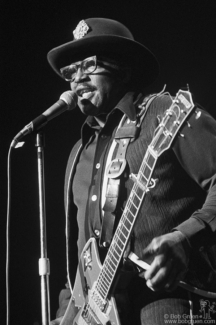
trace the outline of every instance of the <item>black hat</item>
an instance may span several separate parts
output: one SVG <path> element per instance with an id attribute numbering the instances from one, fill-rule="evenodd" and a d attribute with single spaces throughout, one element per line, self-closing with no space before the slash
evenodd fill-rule
<path id="1" fill-rule="evenodd" d="M 61 76 L 60 69 L 65 66 L 93 55 L 101 55 L 117 59 L 122 62 L 127 64 L 133 68 L 133 75 L 138 78 L 142 78 L 142 85 L 147 86 L 151 84 L 156 78 L 159 72 L 159 66 L 155 57 L 145 46 L 140 43 L 135 41 L 130 31 L 122 24 L 114 20 L 102 18 L 91 18 L 80 21 L 75 30 L 73 31 L 74 39 L 69 42 L 52 49 L 47 55 L 49 63 L 56 73 Z"/>

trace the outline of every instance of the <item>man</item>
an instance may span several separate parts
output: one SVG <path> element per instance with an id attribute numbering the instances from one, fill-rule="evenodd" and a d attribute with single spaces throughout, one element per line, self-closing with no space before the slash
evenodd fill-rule
<path id="1" fill-rule="evenodd" d="M 70 232 L 68 225 L 77 223 L 71 212 L 75 205 L 77 209 L 78 237 L 78 257 L 82 256 L 83 248 L 91 237 L 96 238 L 101 256 L 106 254 L 121 216 L 134 183 L 144 192 L 145 187 L 136 177 L 144 157 L 166 110 L 173 104 L 173 99 L 167 92 L 146 97 L 138 95 L 143 89 L 154 81 L 158 74 L 158 64 L 152 53 L 140 43 L 136 42 L 128 29 L 123 25 L 113 20 L 98 18 L 91 18 L 80 22 L 73 33 L 73 40 L 48 52 L 48 60 L 53 69 L 70 84 L 71 90 L 78 95 L 78 108 L 88 117 L 82 128 L 82 138 L 74 147 L 69 159 L 66 175 L 66 212 L 68 264 L 68 288 L 62 291 L 60 297 L 60 308 L 57 314 L 57 319 L 51 324 L 58 324 L 65 313 L 72 291 L 70 269 L 74 259 L 70 254 L 69 236 Z M 216 291 L 216 281 L 215 235 L 216 227 L 216 122 L 209 114 L 197 107 L 191 113 L 169 148 L 158 157 L 147 189 L 124 253 L 124 262 L 122 268 L 122 274 L 114 292 L 121 324 L 164 324 L 166 320 L 176 318 L 192 322 L 194 317 L 198 317 L 201 296 L 179 286 L 181 280 L 206 291 Z M 131 251 L 141 259 L 151 264 L 147 271 L 138 273 L 137 268 L 127 261 Z M 87 295 L 91 288 L 83 283 L 88 280 L 84 277 L 81 290 Z M 78 297 L 74 297 L 75 301 L 73 305 L 78 306 Z M 149 157 L 155 159 L 153 154 L 149 150 Z M 90 267 L 86 261 L 85 268 Z"/>

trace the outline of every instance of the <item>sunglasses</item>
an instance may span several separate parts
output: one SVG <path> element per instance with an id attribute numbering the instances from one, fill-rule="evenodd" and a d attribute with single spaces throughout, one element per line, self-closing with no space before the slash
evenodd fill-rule
<path id="1" fill-rule="evenodd" d="M 87 58 L 79 63 L 80 64 L 72 64 L 68 66 L 64 67 L 60 69 L 60 72 L 65 81 L 73 82 L 75 78 L 78 70 L 80 68 L 82 73 L 88 75 L 93 73 L 97 68 L 99 63 L 101 67 L 104 67 L 108 69 L 115 70 L 120 68 L 112 63 L 112 67 L 109 65 L 104 64 L 102 61 L 99 60 L 98 61 L 96 56 L 92 56 L 92 57 Z"/>

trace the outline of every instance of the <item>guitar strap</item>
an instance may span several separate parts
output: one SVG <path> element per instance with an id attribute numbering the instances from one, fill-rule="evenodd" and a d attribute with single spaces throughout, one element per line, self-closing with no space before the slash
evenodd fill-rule
<path id="1" fill-rule="evenodd" d="M 105 202 L 103 208 L 104 213 L 102 221 L 102 229 L 99 244 L 102 247 L 108 247 L 112 241 L 114 224 L 115 224 L 115 214 L 119 195 L 121 176 L 123 173 L 127 164 L 126 159 L 126 154 L 129 143 L 133 142 L 137 138 L 139 134 L 141 124 L 151 103 L 158 94 L 149 96 L 144 98 L 139 98 L 135 104 L 140 110 L 137 116 L 136 121 L 130 121 L 125 114 L 118 127 L 113 141 L 115 142 L 114 145 L 111 145 L 109 154 L 112 158 L 105 171 L 105 176 L 103 182 L 107 182 L 106 189 Z M 117 144 L 117 149 L 115 149 Z"/>

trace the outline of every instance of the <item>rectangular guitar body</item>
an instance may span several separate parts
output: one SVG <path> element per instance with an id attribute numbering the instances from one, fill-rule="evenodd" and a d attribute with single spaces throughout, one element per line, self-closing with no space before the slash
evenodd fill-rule
<path id="1" fill-rule="evenodd" d="M 120 322 L 116 305 L 114 297 L 107 298 L 105 301 L 96 288 L 96 284 L 102 267 L 99 257 L 96 240 L 94 238 L 90 238 L 86 244 L 81 254 L 79 261 L 72 297 L 60 325 L 120 325 Z M 77 314 L 74 319 L 74 314 L 75 306 Z"/>

